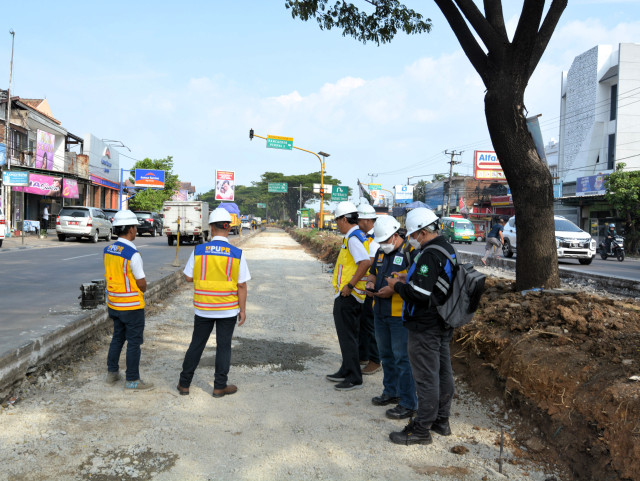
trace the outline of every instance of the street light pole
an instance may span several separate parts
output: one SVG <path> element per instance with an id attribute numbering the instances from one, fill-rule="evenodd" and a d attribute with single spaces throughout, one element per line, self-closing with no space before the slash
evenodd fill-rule
<path id="1" fill-rule="evenodd" d="M 14 50 L 15 32 L 12 30 L 8 31 L 12 37 L 12 46 L 10 66 L 10 75 L 9 84 L 7 92 L 7 116 L 5 120 L 5 167 L 7 170 L 11 170 L 11 144 L 10 126 L 11 116 L 11 88 L 12 78 L 13 58 Z M 13 228 L 12 217 L 12 207 L 10 204 L 8 197 L 10 197 L 11 187 L 5 186 L 3 182 L 3 199 L 6 218 L 9 220 L 9 229 Z M 24 200 L 24 191 L 22 194 Z"/>
<path id="2" fill-rule="evenodd" d="M 320 151 L 317 155 L 323 156 L 324 160 L 320 159 L 321 165 L 321 191 L 320 189 L 321 194 L 320 217 L 320 227 L 322 230 L 323 226 L 323 208 L 324 186 L 323 178 L 324 166 L 324 161 L 326 161 L 326 158 L 330 156 L 330 154 Z"/>

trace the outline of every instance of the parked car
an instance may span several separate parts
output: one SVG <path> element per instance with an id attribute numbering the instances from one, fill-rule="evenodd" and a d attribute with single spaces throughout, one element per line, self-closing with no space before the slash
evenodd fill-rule
<path id="1" fill-rule="evenodd" d="M 162 235 L 163 223 L 161 215 L 156 212 L 146 211 L 135 211 L 139 223 L 138 226 L 138 234 L 141 235 L 145 233 L 149 233 L 153 238 L 157 235 Z"/>
<path id="2" fill-rule="evenodd" d="M 560 216 L 554 216 L 556 244 L 558 258 L 577 258 L 580 264 L 589 265 L 596 254 L 596 241 L 586 232 L 564 217 Z M 512 257 L 517 251 L 517 244 L 515 216 L 509 219 L 503 230 L 504 243 L 502 248 L 504 257 Z"/>
<path id="3" fill-rule="evenodd" d="M 251 229 L 251 221 L 249 220 L 243 220 L 241 223 L 243 229 Z"/>
<path id="4" fill-rule="evenodd" d="M 442 234 L 449 243 L 459 242 L 471 244 L 475 237 L 475 229 L 473 223 L 467 219 L 448 217 L 443 217 L 441 220 L 441 230 Z"/>
<path id="5" fill-rule="evenodd" d="M 57 218 L 56 225 L 56 231 L 59 241 L 63 241 L 67 238 L 71 237 L 80 238 L 84 237 L 89 239 L 96 244 L 100 238 L 104 238 L 107 242 L 111 240 L 112 230 L 112 226 L 104 212 L 100 209 L 95 207 L 72 206 L 70 207 L 63 207 Z"/>
<path id="6" fill-rule="evenodd" d="M 117 209 L 109 209 L 105 208 L 101 210 L 105 213 L 105 214 L 110 222 L 113 223 L 113 219 L 115 215 L 119 210 Z"/>
<path id="7" fill-rule="evenodd" d="M 6 228 L 5 217 L 2 208 L 0 206 L 0 246 L 1 248 L 5 235 Z"/>

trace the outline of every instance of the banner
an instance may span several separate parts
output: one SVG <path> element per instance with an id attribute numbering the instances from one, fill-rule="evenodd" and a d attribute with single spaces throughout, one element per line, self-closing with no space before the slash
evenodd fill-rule
<path id="1" fill-rule="evenodd" d="M 597 195 L 603 195 L 606 193 L 605 180 L 608 175 L 606 174 L 593 175 L 595 176 L 578 177 L 576 180 L 576 196 Z"/>
<path id="2" fill-rule="evenodd" d="M 409 203 L 413 201 L 413 195 L 414 185 L 395 185 L 395 203 Z"/>
<path id="3" fill-rule="evenodd" d="M 372 190 L 371 192 L 370 190 L 370 195 L 373 201 L 372 206 L 376 207 L 376 206 L 380 207 L 385 205 L 384 202 L 385 198 L 383 192 L 380 190 Z"/>
<path id="4" fill-rule="evenodd" d="M 135 171 L 135 187 L 142 187 L 164 189 L 165 177 L 165 171 L 161 170 L 141 169 L 137 168 Z"/>
<path id="5" fill-rule="evenodd" d="M 37 132 L 37 137 L 36 160 L 35 167 L 40 169 L 53 170 L 55 135 L 49 133 L 38 129 Z"/>
<path id="6" fill-rule="evenodd" d="M 75 199 L 79 198 L 79 196 L 77 180 L 73 179 L 69 179 L 63 178 L 62 198 L 71 198 Z"/>
<path id="7" fill-rule="evenodd" d="M 235 172 L 231 171 L 222 171 L 216 170 L 216 181 L 215 200 L 234 200 L 235 176 Z"/>
<path id="8" fill-rule="evenodd" d="M 507 180 L 497 157 L 494 151 L 474 151 L 474 178 L 477 180 Z"/>
<path id="9" fill-rule="evenodd" d="M 539 115 L 527 118 L 526 120 L 528 129 L 534 141 L 535 147 L 540 159 L 547 163 L 546 155 L 540 125 L 538 119 Z"/>
<path id="10" fill-rule="evenodd" d="M 4 165 L 5 163 L 5 145 L 4 143 L 0 143 L 0 166 Z"/>
<path id="11" fill-rule="evenodd" d="M 62 179 L 61 177 L 53 177 L 37 174 L 29 174 L 29 187 L 13 187 L 13 191 L 22 191 L 26 193 L 55 197 L 60 196 Z"/>
<path id="12" fill-rule="evenodd" d="M 188 190 L 179 190 L 174 192 L 176 193 L 172 196 L 172 200 L 177 201 L 187 201 L 188 199 Z"/>

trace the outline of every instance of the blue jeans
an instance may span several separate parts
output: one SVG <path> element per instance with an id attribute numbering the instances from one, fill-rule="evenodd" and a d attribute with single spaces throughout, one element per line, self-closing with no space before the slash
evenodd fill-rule
<path id="1" fill-rule="evenodd" d="M 383 383 L 384 389 L 383 394 L 400 398 L 399 404 L 406 408 L 417 409 L 417 394 L 408 353 L 408 331 L 403 325 L 402 317 L 382 316 L 375 315 L 375 332 L 377 344 L 383 369 Z"/>
<path id="2" fill-rule="evenodd" d="M 145 316 L 144 309 L 121 311 L 108 308 L 108 313 L 114 324 L 114 330 L 112 339 L 108 353 L 107 364 L 109 372 L 119 372 L 119 360 L 124 343 L 127 342 L 126 361 L 126 381 L 134 381 L 140 379 L 139 370 L 139 365 L 141 353 L 141 346 L 143 343 L 143 334 L 145 323 Z"/>
<path id="3" fill-rule="evenodd" d="M 182 387 L 186 388 L 190 387 L 193 377 L 209 338 L 215 325 L 216 329 L 216 350 L 214 384 L 214 389 L 223 389 L 227 387 L 228 374 L 230 369 L 231 353 L 231 342 L 238 315 L 226 318 L 208 318 L 197 315 L 194 315 L 194 328 L 190 345 L 185 356 L 179 382 Z"/>

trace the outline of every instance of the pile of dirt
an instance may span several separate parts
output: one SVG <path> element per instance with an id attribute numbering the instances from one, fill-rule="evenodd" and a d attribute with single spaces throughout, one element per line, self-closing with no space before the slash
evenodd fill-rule
<path id="1" fill-rule="evenodd" d="M 335 264 L 342 244 L 342 238 L 334 233 L 329 232 L 305 229 L 289 229 L 288 232 L 294 239 L 302 245 L 310 249 L 321 261 L 326 263 Z"/>
<path id="2" fill-rule="evenodd" d="M 498 393 L 509 407 L 516 408 L 529 423 L 529 428 L 556 449 L 536 449 L 536 443 L 523 443 L 531 449 L 529 455 L 570 466 L 576 479 L 616 480 L 621 479 L 640 480 L 640 382 L 634 380 L 640 373 L 640 304 L 633 300 L 613 299 L 574 289 L 516 292 L 512 281 L 489 277 L 481 305 L 473 321 L 456 332 L 456 372 L 480 394 Z M 341 239 L 335 235 L 304 235 L 299 230 L 290 234 L 304 245 L 310 248 L 325 262 L 336 261 Z"/>

